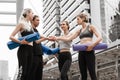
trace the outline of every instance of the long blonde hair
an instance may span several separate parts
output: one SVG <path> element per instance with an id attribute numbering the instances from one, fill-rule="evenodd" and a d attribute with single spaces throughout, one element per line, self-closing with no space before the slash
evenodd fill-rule
<path id="1" fill-rule="evenodd" d="M 25 29 L 23 30 L 30 31 L 32 30 L 32 27 L 30 21 L 28 22 L 26 19 L 27 15 L 33 10 L 29 8 L 25 8 L 27 9 L 23 9 L 23 10 L 20 17 L 18 22 L 20 23 L 18 24 L 23 24 L 25 26 L 23 28 Z M 21 34 L 19 32 L 18 36 L 21 37 Z"/>
<path id="2" fill-rule="evenodd" d="M 25 10 L 24 8 L 19 19 L 19 23 L 23 21 L 25 21 L 25 19 L 27 16 L 32 10 L 33 9 L 27 8 Z"/>

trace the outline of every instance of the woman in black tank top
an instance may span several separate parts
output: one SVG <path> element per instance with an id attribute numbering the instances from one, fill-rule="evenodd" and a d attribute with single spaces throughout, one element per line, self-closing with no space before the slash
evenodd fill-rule
<path id="1" fill-rule="evenodd" d="M 72 36 L 66 37 L 61 37 L 60 39 L 65 41 L 69 41 L 74 39 L 79 36 L 80 38 L 80 43 L 82 44 L 91 43 L 91 45 L 87 46 L 87 50 L 85 51 L 79 51 L 79 55 L 78 59 L 79 63 L 79 67 L 81 75 L 81 80 L 87 80 L 87 69 L 88 69 L 90 74 L 91 80 L 97 80 L 95 69 L 95 56 L 93 48 L 102 40 L 101 36 L 97 31 L 95 27 L 91 25 L 87 25 L 88 19 L 87 15 L 82 13 L 77 16 L 77 21 L 78 25 L 81 25 L 82 27 L 81 29 L 77 31 L 72 34 L 70 35 Z M 93 37 L 94 34 L 96 37 L 97 37 L 95 41 L 92 41 Z"/>
<path id="2" fill-rule="evenodd" d="M 17 54 L 18 58 L 19 70 L 18 76 L 16 80 L 28 80 L 32 79 L 30 77 L 32 64 L 33 56 L 33 44 L 31 41 L 30 43 L 25 40 L 21 40 L 21 41 L 16 38 L 15 37 L 15 36 L 18 32 L 21 37 L 34 33 L 33 32 L 33 30 L 31 26 L 30 21 L 31 21 L 33 17 L 33 13 L 31 9 L 27 8 L 26 10 L 25 8 L 21 14 L 21 16 L 18 24 L 10 36 L 10 39 L 15 42 L 20 43 L 21 45 L 18 49 Z"/>

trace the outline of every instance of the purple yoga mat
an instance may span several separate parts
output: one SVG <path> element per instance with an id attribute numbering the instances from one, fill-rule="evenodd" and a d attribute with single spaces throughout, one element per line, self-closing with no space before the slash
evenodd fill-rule
<path id="1" fill-rule="evenodd" d="M 89 44 L 75 44 L 73 45 L 72 46 L 74 51 L 86 51 L 88 45 L 91 45 Z M 109 46 L 105 43 L 100 43 L 94 47 L 93 50 L 96 50 L 105 49 Z"/>

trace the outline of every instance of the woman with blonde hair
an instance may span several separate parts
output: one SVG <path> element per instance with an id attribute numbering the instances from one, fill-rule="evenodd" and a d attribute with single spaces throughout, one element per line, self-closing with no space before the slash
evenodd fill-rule
<path id="1" fill-rule="evenodd" d="M 28 42 L 24 39 L 25 40 L 20 40 L 16 38 L 15 37 L 16 34 L 19 34 L 19 38 L 20 37 L 26 36 L 33 33 L 33 30 L 31 25 L 30 22 L 33 18 L 33 13 L 31 9 L 27 8 L 23 10 L 20 17 L 19 22 L 16 27 L 11 34 L 10 37 L 11 40 L 17 43 L 20 43 L 21 44 L 19 48 L 18 49 L 17 53 L 19 68 L 19 73 L 17 79 L 18 80 L 30 80 L 30 75 L 29 77 L 31 70 L 30 72 L 32 64 L 33 52 L 33 42 Z"/>

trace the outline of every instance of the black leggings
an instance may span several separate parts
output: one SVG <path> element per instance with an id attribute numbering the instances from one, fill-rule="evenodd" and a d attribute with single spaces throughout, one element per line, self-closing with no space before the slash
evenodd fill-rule
<path id="1" fill-rule="evenodd" d="M 30 80 L 31 68 L 32 68 L 33 58 L 33 47 L 29 45 L 21 45 L 18 50 L 17 56 L 18 56 L 19 70 L 19 71 L 18 75 L 17 80 Z"/>
<path id="2" fill-rule="evenodd" d="M 61 79 L 62 80 L 68 80 L 68 77 L 67 72 L 69 71 L 71 64 L 72 58 L 71 57 L 71 53 L 69 52 L 62 52 L 61 54 L 60 52 L 58 57 L 59 63 L 58 64 L 61 75 L 60 73 L 61 77 L 60 75 Z"/>
<path id="3" fill-rule="evenodd" d="M 81 75 L 81 80 L 87 80 L 87 68 L 88 68 L 91 79 L 92 80 L 97 80 L 95 68 L 95 57 L 93 49 L 92 51 L 79 51 L 79 58 L 78 56 L 79 63 L 79 67 Z"/>
<path id="4" fill-rule="evenodd" d="M 43 66 L 43 59 L 42 55 L 34 55 L 33 58 L 33 63 L 31 71 L 32 71 L 31 73 L 31 77 L 30 75 L 31 79 L 29 80 L 42 80 Z"/>

